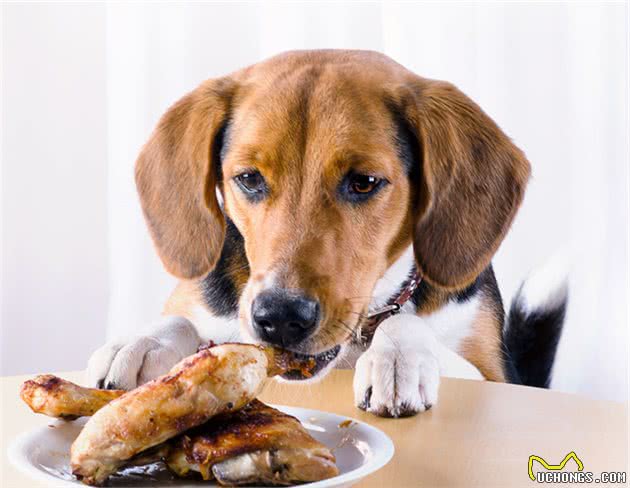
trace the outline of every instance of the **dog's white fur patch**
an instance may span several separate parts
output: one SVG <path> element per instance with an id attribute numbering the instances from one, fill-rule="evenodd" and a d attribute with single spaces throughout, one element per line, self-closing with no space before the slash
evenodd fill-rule
<path id="1" fill-rule="evenodd" d="M 401 256 L 387 269 L 382 278 L 377 281 L 373 293 L 373 297 L 370 306 L 371 310 L 387 304 L 391 297 L 399 291 L 402 285 L 407 279 L 414 264 L 413 246 L 409 246 Z"/>
<path id="2" fill-rule="evenodd" d="M 201 305 L 197 305 L 192 310 L 191 319 L 197 330 L 203 343 L 211 340 L 218 344 L 226 342 L 237 342 L 241 340 L 241 335 L 239 327 L 239 321 L 237 317 L 217 317 L 211 314 L 207 308 Z"/>
<path id="3" fill-rule="evenodd" d="M 460 347 L 462 340 L 470 335 L 473 322 L 479 310 L 480 300 L 477 296 L 461 303 L 454 301 L 449 302 L 433 313 L 423 317 L 424 323 L 432 329 L 440 342 L 454 351 L 458 351 Z"/>
<path id="4" fill-rule="evenodd" d="M 270 271 L 265 273 L 264 277 L 260 286 L 261 286 L 261 290 L 258 291 L 276 288 L 277 284 L 277 273 L 274 271 Z"/>
<path id="5" fill-rule="evenodd" d="M 567 252 L 559 252 L 542 265 L 531 272 L 524 282 L 517 298 L 528 313 L 538 309 L 553 309 L 558 307 L 566 301 L 568 293 L 568 286 L 570 263 L 570 259 Z"/>

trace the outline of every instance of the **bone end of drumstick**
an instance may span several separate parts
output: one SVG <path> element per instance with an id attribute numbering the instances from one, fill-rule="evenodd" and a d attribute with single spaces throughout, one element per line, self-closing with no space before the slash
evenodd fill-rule
<path id="1" fill-rule="evenodd" d="M 269 346 L 261 346 L 261 347 L 267 356 L 268 362 L 268 376 L 271 377 L 291 371 L 298 370 L 306 377 L 312 376 L 311 372 L 315 365 L 315 361 L 313 358 L 305 359 L 298 359 L 292 352 Z"/>

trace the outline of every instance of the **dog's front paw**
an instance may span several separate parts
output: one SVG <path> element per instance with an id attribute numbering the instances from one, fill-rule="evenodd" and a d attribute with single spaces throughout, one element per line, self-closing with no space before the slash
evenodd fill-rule
<path id="1" fill-rule="evenodd" d="M 171 347 L 163 344 L 156 338 L 149 336 L 140 336 L 124 341 L 107 343 L 95 351 L 88 361 L 87 371 L 88 383 L 99 388 L 130 390 L 165 373 L 183 357 L 178 351 Z"/>
<path id="2" fill-rule="evenodd" d="M 404 320 L 405 316 L 401 315 L 389 319 L 381 324 L 375 335 L 371 347 L 357 360 L 353 386 L 356 406 L 366 411 L 385 417 L 401 417 L 410 416 L 429 409 L 437 402 L 440 377 L 439 366 L 436 356 L 432 353 L 430 345 L 431 340 L 427 340 L 428 344 L 420 344 L 416 341 L 401 336 L 397 321 Z"/>
<path id="3" fill-rule="evenodd" d="M 185 318 L 169 319 L 164 327 L 152 335 L 138 336 L 131 338 L 107 343 L 95 351 L 90 357 L 87 367 L 87 380 L 90 385 L 98 388 L 130 390 L 157 377 L 166 373 L 178 362 L 185 357 L 195 352 L 199 343 L 199 339 L 193 326 Z"/>

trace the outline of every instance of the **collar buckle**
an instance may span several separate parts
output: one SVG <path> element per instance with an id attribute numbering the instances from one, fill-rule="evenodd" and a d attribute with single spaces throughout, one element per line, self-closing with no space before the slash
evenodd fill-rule
<path id="1" fill-rule="evenodd" d="M 376 309 L 368 313 L 367 316 L 368 319 L 372 319 L 386 313 L 391 312 L 391 314 L 396 314 L 400 312 L 401 306 L 397 303 L 393 303 Z"/>

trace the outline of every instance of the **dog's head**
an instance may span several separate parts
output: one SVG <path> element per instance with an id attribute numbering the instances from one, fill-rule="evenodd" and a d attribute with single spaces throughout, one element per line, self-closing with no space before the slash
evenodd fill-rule
<path id="1" fill-rule="evenodd" d="M 223 246 L 227 214 L 242 234 L 251 273 L 241 298 L 239 315 L 245 335 L 306 354 L 320 354 L 321 362 L 328 362 L 349 339 L 368 306 L 376 282 L 409 245 L 413 244 L 417 267 L 432 286 L 455 290 L 468 285 L 488 264 L 508 228 L 521 201 L 530 170 L 525 157 L 478 106 L 450 84 L 421 78 L 381 54 L 356 51 L 309 51 L 287 53 L 222 78 L 207 81 L 174 105 L 164 116 L 138 159 L 136 177 L 143 207 L 155 245 L 168 271 L 187 280 L 205 276 L 214 267 Z"/>

